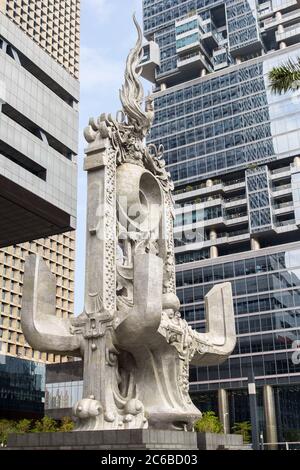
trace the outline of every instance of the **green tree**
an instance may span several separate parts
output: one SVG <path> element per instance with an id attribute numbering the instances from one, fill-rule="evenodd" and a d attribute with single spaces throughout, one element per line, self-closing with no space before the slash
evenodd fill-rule
<path id="1" fill-rule="evenodd" d="M 71 417 L 63 417 L 61 421 L 61 424 L 59 430 L 61 432 L 69 432 L 73 430 L 74 428 L 74 423 Z"/>
<path id="2" fill-rule="evenodd" d="M 270 87 L 273 93 L 280 95 L 289 91 L 294 91 L 300 89 L 300 56 L 295 60 L 290 59 L 286 62 L 277 67 L 274 67 L 269 73 Z"/>
<path id="3" fill-rule="evenodd" d="M 38 433 L 39 432 L 45 432 L 43 433 L 52 432 L 56 432 L 58 431 L 58 427 L 57 423 L 53 418 L 46 416 L 39 421 L 36 421 L 32 430 L 32 432 Z"/>
<path id="4" fill-rule="evenodd" d="M 202 413 L 202 418 L 196 422 L 195 426 L 195 430 L 198 432 L 209 433 L 215 433 L 219 434 L 223 432 L 223 427 L 219 419 L 214 412 L 210 411 L 209 411 Z"/>
<path id="5" fill-rule="evenodd" d="M 15 432 L 19 434 L 23 434 L 31 432 L 32 421 L 27 419 L 22 419 L 16 423 L 15 430 Z"/>
<path id="6" fill-rule="evenodd" d="M 236 423 L 234 424 L 233 429 L 234 434 L 239 434 L 243 436 L 243 439 L 244 443 L 250 443 L 251 441 L 251 433 L 252 427 L 250 422 L 248 421 L 243 421 L 245 422 Z"/>
<path id="7" fill-rule="evenodd" d="M 4 446 L 8 443 L 7 442 L 9 434 L 14 433 L 16 428 L 16 424 L 15 422 L 11 420 L 1 419 L 0 422 L 0 446 Z"/>

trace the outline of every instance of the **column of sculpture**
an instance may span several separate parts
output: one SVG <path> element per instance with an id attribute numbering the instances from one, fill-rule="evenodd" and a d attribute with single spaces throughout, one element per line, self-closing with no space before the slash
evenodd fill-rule
<path id="1" fill-rule="evenodd" d="M 201 334 L 193 330 L 180 315 L 180 303 L 176 295 L 173 230 L 174 214 L 172 195 L 173 186 L 163 160 L 163 148 L 145 144 L 145 138 L 154 119 L 153 102 L 149 96 L 143 110 L 144 94 L 139 78 L 139 66 L 142 50 L 142 32 L 137 22 L 138 41 L 128 56 L 124 84 L 120 93 L 123 109 L 115 119 L 110 115 L 101 115 L 97 121 L 91 119 L 85 134 L 88 145 L 86 152 L 85 166 L 88 176 L 86 279 L 84 312 L 79 316 L 68 320 L 56 318 L 56 279 L 40 257 L 32 255 L 26 260 L 22 312 L 22 327 L 27 340 L 36 350 L 82 357 L 84 362 L 84 380 L 83 397 L 74 407 L 78 430 L 145 428 L 192 430 L 194 422 L 202 415 L 193 404 L 189 395 L 189 365 L 212 365 L 222 363 L 233 350 L 236 341 L 231 284 L 217 284 L 206 296 L 207 332 Z"/>

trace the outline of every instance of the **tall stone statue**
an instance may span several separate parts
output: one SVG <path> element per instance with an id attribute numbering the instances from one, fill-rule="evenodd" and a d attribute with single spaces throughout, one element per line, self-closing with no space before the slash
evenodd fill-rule
<path id="1" fill-rule="evenodd" d="M 176 295 L 173 230 L 174 214 L 172 195 L 173 187 L 162 156 L 163 148 L 145 144 L 145 138 L 154 119 L 153 101 L 149 96 L 144 107 L 143 89 L 139 79 L 139 66 L 142 50 L 142 32 L 135 19 L 138 34 L 137 43 L 128 56 L 124 84 L 120 93 L 123 110 L 118 113 L 117 118 L 103 114 L 96 120 L 91 119 L 85 135 L 88 144 L 84 166 L 88 176 L 86 279 L 84 311 L 80 316 L 65 320 L 56 317 L 56 279 L 40 257 L 32 255 L 26 260 L 22 312 L 22 327 L 26 338 L 32 347 L 40 351 L 82 357 L 84 362 L 84 380 L 83 397 L 74 407 L 78 430 L 97 430 L 145 428 L 191 430 L 201 414 L 191 401 L 189 394 L 189 365 L 202 366 L 221 364 L 235 348 L 236 339 L 231 284 L 217 284 L 206 296 L 207 333 L 195 332 L 180 315 L 180 302 Z"/>

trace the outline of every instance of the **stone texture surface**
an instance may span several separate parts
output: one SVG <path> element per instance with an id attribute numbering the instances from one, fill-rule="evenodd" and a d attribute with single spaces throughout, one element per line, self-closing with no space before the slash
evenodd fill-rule
<path id="1" fill-rule="evenodd" d="M 197 450 L 197 434 L 185 432 L 164 430 L 148 430 L 134 429 L 136 430 L 110 431 L 82 431 L 66 433 L 42 433 L 22 435 L 10 435 L 8 443 L 8 449 L 12 449 L 19 450 L 23 449 L 32 450 L 66 450 L 70 449 L 75 450 L 144 450 L 148 449 L 191 450 Z"/>
<path id="2" fill-rule="evenodd" d="M 226 449 L 237 450 L 243 448 L 243 439 L 241 435 L 227 434 L 200 433 L 197 433 L 197 444 L 199 450 L 209 450 Z"/>
<path id="3" fill-rule="evenodd" d="M 243 448 L 243 441 L 242 436 L 227 434 L 217 434 L 188 432 L 164 430 L 150 430 L 134 429 L 118 431 L 113 430 L 103 431 L 82 431 L 66 433 L 38 433 L 22 435 L 13 434 L 9 438 L 8 445 L 8 449 L 23 450 L 21 449 L 34 450 L 107 450 L 145 450 L 149 449 L 166 450 L 226 450 L 224 449 L 237 450 Z"/>

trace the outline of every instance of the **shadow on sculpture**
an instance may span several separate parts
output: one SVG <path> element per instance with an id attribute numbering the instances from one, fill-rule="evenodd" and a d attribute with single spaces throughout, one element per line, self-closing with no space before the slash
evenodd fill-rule
<path id="1" fill-rule="evenodd" d="M 123 109 L 116 118 L 104 114 L 96 121 L 91 119 L 85 134 L 88 145 L 86 152 L 85 169 L 88 174 L 88 200 L 85 304 L 83 313 L 78 317 L 65 320 L 56 317 L 56 281 L 43 260 L 34 254 L 28 257 L 25 267 L 22 314 L 22 326 L 26 339 L 32 347 L 40 351 L 84 357 L 84 382 L 83 399 L 76 404 L 73 411 L 77 419 L 77 430 L 97 430 L 150 428 L 192 431 L 194 422 L 202 415 L 193 404 L 189 395 L 189 365 L 202 366 L 221 364 L 235 348 L 236 339 L 231 284 L 217 284 L 206 296 L 207 333 L 195 332 L 180 315 L 180 302 L 176 295 L 173 230 L 174 212 L 172 196 L 173 185 L 162 158 L 163 148 L 145 144 L 145 138 L 151 127 L 154 118 L 153 101 L 148 97 L 143 111 L 144 94 L 139 78 L 139 67 L 142 51 L 142 31 L 134 18 L 138 33 L 137 43 L 128 56 L 124 84 L 120 93 Z"/>

